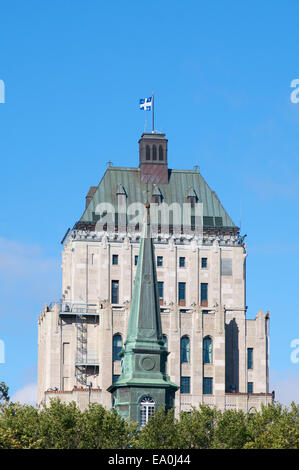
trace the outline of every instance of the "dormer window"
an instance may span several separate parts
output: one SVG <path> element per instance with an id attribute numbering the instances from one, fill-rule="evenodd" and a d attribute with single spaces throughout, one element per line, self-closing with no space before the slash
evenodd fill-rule
<path id="1" fill-rule="evenodd" d="M 124 205 L 126 201 L 126 192 L 122 184 L 121 184 L 119 185 L 118 185 L 116 193 L 117 197 L 118 206 Z"/>
<path id="2" fill-rule="evenodd" d="M 158 186 L 154 186 L 152 196 L 152 201 L 153 203 L 160 204 L 162 201 L 162 194 Z"/>
<path id="3" fill-rule="evenodd" d="M 121 183 L 119 186 L 118 184 L 117 191 L 117 195 L 125 195 L 126 197 L 126 192 L 123 185 Z"/>
<path id="4" fill-rule="evenodd" d="M 191 207 L 194 207 L 197 201 L 197 197 L 195 192 L 193 188 L 189 188 L 187 195 L 187 201 L 190 203 Z"/>
<path id="5" fill-rule="evenodd" d="M 115 213 L 115 231 L 118 232 L 120 226 L 121 227 L 125 227 L 127 223 L 126 214 L 126 201 L 127 195 L 124 186 L 121 184 L 119 184 L 116 191 L 116 199 L 117 205 Z"/>

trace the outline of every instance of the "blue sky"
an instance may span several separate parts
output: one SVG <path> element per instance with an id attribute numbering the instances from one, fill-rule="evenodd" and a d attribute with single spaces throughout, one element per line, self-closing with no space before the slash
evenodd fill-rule
<path id="1" fill-rule="evenodd" d="M 250 319 L 261 309 L 271 312 L 271 384 L 282 401 L 299 400 L 299 363 L 293 364 L 290 359 L 292 339 L 299 338 L 298 275 L 299 253 L 297 238 L 298 234 L 299 168 L 298 159 L 299 137 L 299 104 L 290 102 L 291 81 L 299 77 L 299 5 L 296 0 L 272 1 L 198 1 L 105 2 L 98 0 L 0 1 L 0 78 L 5 84 L 5 103 L 0 105 L 1 211 L 0 230 L 0 336 L 6 347 L 5 364 L 0 364 L 0 378 L 6 381 L 12 393 L 23 399 L 35 391 L 37 356 L 37 317 L 43 304 L 60 298 L 61 240 L 65 232 L 81 215 L 89 185 L 97 185 L 110 159 L 116 166 L 138 166 L 138 139 L 144 127 L 144 113 L 138 110 L 138 99 L 156 92 L 156 128 L 167 133 L 169 141 L 169 166 L 175 168 L 191 168 L 198 163 L 201 172 L 237 224 L 241 221 L 241 231 L 248 236 L 247 302 Z"/>

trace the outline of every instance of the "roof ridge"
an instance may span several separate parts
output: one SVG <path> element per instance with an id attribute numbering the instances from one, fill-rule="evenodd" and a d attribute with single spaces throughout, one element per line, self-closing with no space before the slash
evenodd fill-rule
<path id="1" fill-rule="evenodd" d="M 134 167 L 116 166 L 109 166 L 106 171 L 121 170 L 127 170 L 136 171 L 140 171 L 140 168 L 138 167 Z M 199 170 L 191 169 L 182 169 L 168 168 L 169 171 L 176 173 L 189 173 L 200 174 Z"/>

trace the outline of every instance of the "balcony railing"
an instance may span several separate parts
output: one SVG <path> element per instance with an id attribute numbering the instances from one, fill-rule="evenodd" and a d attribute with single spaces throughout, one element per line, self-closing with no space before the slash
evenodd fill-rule
<path id="1" fill-rule="evenodd" d="M 63 303 L 61 308 L 61 312 L 60 313 L 64 315 L 85 315 L 83 316 L 90 315 L 100 315 L 97 311 L 96 306 L 90 305 L 75 304 L 67 303 Z"/>
<path id="2" fill-rule="evenodd" d="M 94 366 L 98 366 L 99 364 L 99 359 L 93 356 L 83 357 L 78 356 L 76 359 L 76 365 L 81 366 L 89 366 L 87 365 Z"/>

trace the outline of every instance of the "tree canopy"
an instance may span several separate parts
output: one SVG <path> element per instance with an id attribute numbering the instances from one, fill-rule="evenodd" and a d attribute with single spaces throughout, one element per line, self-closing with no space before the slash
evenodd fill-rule
<path id="1" fill-rule="evenodd" d="M 139 431 L 137 424 L 125 421 L 114 411 L 109 411 L 97 404 L 92 404 L 84 411 L 80 411 L 75 403 L 64 404 L 57 400 L 52 400 L 50 405 L 39 410 L 32 406 L 4 401 L 0 406 L 0 448 L 27 449 L 150 449 L 255 449 L 262 448 L 299 449 L 299 406 L 293 403 L 289 409 L 279 404 L 263 406 L 261 410 L 252 415 L 241 411 L 229 410 L 221 411 L 202 405 L 187 412 L 180 413 L 179 417 L 175 419 L 173 410 L 165 414 L 163 409 L 158 410 L 145 426 Z"/>

